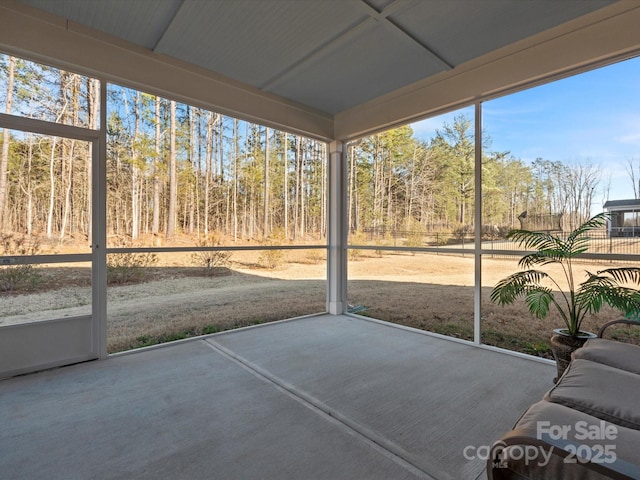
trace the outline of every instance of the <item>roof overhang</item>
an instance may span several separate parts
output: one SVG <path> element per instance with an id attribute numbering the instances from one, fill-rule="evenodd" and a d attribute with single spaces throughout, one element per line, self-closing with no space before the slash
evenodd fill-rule
<path id="1" fill-rule="evenodd" d="M 3 0 L 0 4 L 0 51 L 79 72 L 232 116 L 325 141 L 337 139 L 345 141 L 448 111 L 477 102 L 636 55 L 640 52 L 640 4 L 634 0 L 622 0 L 471 60 L 340 112 L 334 115 L 233 79 L 204 68 L 151 50 L 13 0 Z"/>

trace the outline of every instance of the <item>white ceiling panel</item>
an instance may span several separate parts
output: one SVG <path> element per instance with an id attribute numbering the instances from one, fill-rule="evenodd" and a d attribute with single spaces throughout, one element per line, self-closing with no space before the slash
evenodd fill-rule
<path id="1" fill-rule="evenodd" d="M 455 66 L 514 42 L 548 29 L 612 3 L 613 0 L 480 0 L 474 2 L 427 0 L 413 3 L 406 8 L 396 10 L 388 17 L 392 22 L 405 30 L 449 63 Z"/>
<path id="2" fill-rule="evenodd" d="M 84 25 L 110 34 L 146 48 L 153 49 L 182 2 L 181 0 L 22 0 L 22 2 Z"/>
<path id="3" fill-rule="evenodd" d="M 179 58 L 258 87 L 269 81 L 336 37 L 367 18 L 357 1 L 335 0 L 271 0 L 267 1 L 245 0 L 223 1 L 204 1 L 186 0 L 173 22 L 156 48 L 156 52 Z"/>
<path id="4" fill-rule="evenodd" d="M 289 75 L 270 89 L 273 93 L 288 96 L 293 99 L 331 113 L 337 113 L 367 100 L 443 70 L 442 65 L 431 57 L 422 47 L 403 38 L 376 22 L 370 22 L 370 28 L 362 29 L 359 35 L 349 38 L 347 43 L 337 45 L 329 52 L 317 57 Z"/>

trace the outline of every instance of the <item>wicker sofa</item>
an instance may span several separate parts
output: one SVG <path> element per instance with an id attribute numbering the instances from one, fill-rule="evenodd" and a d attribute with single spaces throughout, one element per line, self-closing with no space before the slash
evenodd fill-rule
<path id="1" fill-rule="evenodd" d="M 514 429 L 506 434 L 494 446 L 487 467 L 488 480 L 516 480 L 640 479 L 640 347 L 603 338 L 603 334 L 609 326 L 620 323 L 638 324 L 627 320 L 616 320 L 603 326 L 597 338 L 591 339 L 581 348 L 574 352 L 570 366 L 554 387 L 545 394 L 542 400 L 529 407 L 516 423 Z"/>

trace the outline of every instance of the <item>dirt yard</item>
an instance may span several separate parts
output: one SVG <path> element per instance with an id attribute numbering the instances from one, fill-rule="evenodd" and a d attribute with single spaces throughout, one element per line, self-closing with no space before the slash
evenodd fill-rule
<path id="1" fill-rule="evenodd" d="M 324 311 L 326 299 L 324 253 L 304 251 L 287 251 L 284 264 L 272 270 L 260 267 L 259 252 L 234 252 L 229 268 L 218 270 L 215 276 L 204 275 L 203 268 L 192 266 L 188 254 L 159 254 L 158 265 L 146 269 L 144 282 L 108 287 L 108 351 L 114 352 L 174 339 Z M 349 303 L 363 315 L 465 339 L 473 339 L 474 267 L 472 255 L 461 256 L 388 252 L 361 251 L 359 256 L 349 261 Z M 516 261 L 484 258 L 482 265 L 482 327 L 484 343 L 541 356 L 549 356 L 549 338 L 552 328 L 563 326 L 555 313 L 544 321 L 533 319 L 522 304 L 504 308 L 489 302 L 490 289 L 498 280 L 516 270 Z M 43 269 L 46 280 L 37 292 L 21 294 L 0 294 L 0 326 L 9 324 L 90 313 L 90 270 L 79 266 Z M 621 317 L 615 312 L 606 309 L 595 319 L 588 319 L 583 327 L 593 331 L 604 321 Z M 585 264 L 577 267 L 594 271 L 607 266 Z"/>

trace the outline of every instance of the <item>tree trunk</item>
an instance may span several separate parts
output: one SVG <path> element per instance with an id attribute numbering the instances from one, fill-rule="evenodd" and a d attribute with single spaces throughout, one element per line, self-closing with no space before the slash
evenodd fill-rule
<path id="1" fill-rule="evenodd" d="M 239 149 L 238 144 L 239 140 L 238 135 L 238 120 L 234 119 L 233 135 L 234 139 L 234 168 L 233 191 L 233 200 L 232 204 L 233 214 L 233 228 L 234 242 L 236 242 L 238 237 L 238 165 L 238 157 Z"/>
<path id="2" fill-rule="evenodd" d="M 284 168 L 283 167 L 284 175 L 284 191 L 283 195 L 284 199 L 284 223 L 285 239 L 288 240 L 289 238 L 289 198 L 288 175 L 288 134 L 284 131 L 284 152 L 283 156 Z"/>
<path id="3" fill-rule="evenodd" d="M 87 79 L 88 127 L 95 131 L 98 127 L 99 114 L 100 84 L 99 80 L 89 78 Z M 93 145 L 90 143 L 89 152 L 85 163 L 86 189 L 85 204 L 87 218 L 86 225 L 86 235 L 89 240 L 91 238 L 92 226 L 92 177 Z M 102 106 L 104 109 L 106 106 Z"/>
<path id="4" fill-rule="evenodd" d="M 305 188 L 304 165 L 304 150 L 300 157 L 300 171 L 299 169 L 300 177 L 300 183 L 299 181 L 300 189 L 300 239 L 303 240 L 306 234 L 305 215 Z"/>
<path id="5" fill-rule="evenodd" d="M 188 214 L 189 218 L 188 229 L 190 235 L 195 231 L 196 205 L 197 181 L 200 177 L 199 172 L 199 154 L 197 153 L 199 145 L 196 138 L 196 126 L 199 114 L 197 109 L 191 107 L 189 108 L 190 114 L 190 136 L 191 166 L 192 172 L 196 172 L 199 174 L 194 176 L 189 189 L 189 209 Z"/>
<path id="6" fill-rule="evenodd" d="M 205 238 L 209 233 L 210 196 L 211 178 L 213 174 L 213 134 L 215 113 L 209 112 L 207 124 L 206 137 L 206 146 L 205 151 L 206 161 L 204 179 L 204 205 L 203 209 L 204 232 Z"/>
<path id="7" fill-rule="evenodd" d="M 57 137 L 53 137 L 51 143 L 51 149 L 49 161 L 49 206 L 47 220 L 46 234 L 47 238 L 51 238 L 53 233 L 53 221 L 55 202 L 55 152 L 57 144 Z"/>
<path id="8" fill-rule="evenodd" d="M 263 233 L 263 237 L 268 237 L 269 233 L 269 157 L 270 153 L 269 146 L 269 137 L 270 129 L 267 127 L 265 130 L 265 153 L 264 176 L 264 198 Z"/>
<path id="9" fill-rule="evenodd" d="M 354 198 L 357 193 L 357 189 L 355 188 L 357 179 L 356 174 L 356 145 L 350 147 L 350 168 L 349 183 L 348 206 L 348 232 L 352 232 L 356 229 L 354 219 L 354 206 L 356 203 L 356 198 Z"/>
<path id="10" fill-rule="evenodd" d="M 294 201 L 294 231 L 293 236 L 294 240 L 298 240 L 299 236 L 299 230 L 300 226 L 299 221 L 300 193 L 300 172 L 301 150 L 301 140 L 299 136 L 296 136 L 296 148 L 294 162 L 295 160 L 294 171 L 295 182 Z"/>
<path id="11" fill-rule="evenodd" d="M 7 229 L 4 221 L 7 199 L 7 190 L 8 163 L 10 138 L 9 129 L 3 128 L 3 137 L 2 150 L 0 156 L 0 231 L 6 231 Z M 7 91 L 5 111 L 6 114 L 11 114 L 13 95 L 15 68 L 15 57 L 9 57 Z"/>
<path id="12" fill-rule="evenodd" d="M 73 162 L 75 146 L 75 140 L 70 140 L 68 159 L 67 173 L 64 206 L 59 236 L 60 242 L 64 239 L 71 208 L 71 197 L 73 181 L 72 172 L 73 174 Z"/>
<path id="13" fill-rule="evenodd" d="M 161 131 L 160 127 L 161 123 L 160 110 L 160 104 L 161 100 L 159 97 L 155 97 L 155 155 L 153 165 L 153 199 L 152 234 L 157 235 L 160 230 L 160 212 L 161 208 L 160 201 L 160 173 L 161 151 Z"/>
<path id="14" fill-rule="evenodd" d="M 175 233 L 177 210 L 177 176 L 176 153 L 176 103 L 172 100 L 170 103 L 170 140 L 169 163 L 169 205 L 167 223 L 167 230 L 166 235 L 168 238 L 172 237 Z"/>
<path id="15" fill-rule="evenodd" d="M 140 237 L 141 211 L 141 186 L 139 162 L 139 153 L 137 149 L 139 141 L 140 129 L 140 92 L 136 92 L 134 107 L 134 132 L 131 144 L 131 167 L 132 171 L 131 192 L 131 208 L 132 216 L 131 239 L 136 240 Z"/>

